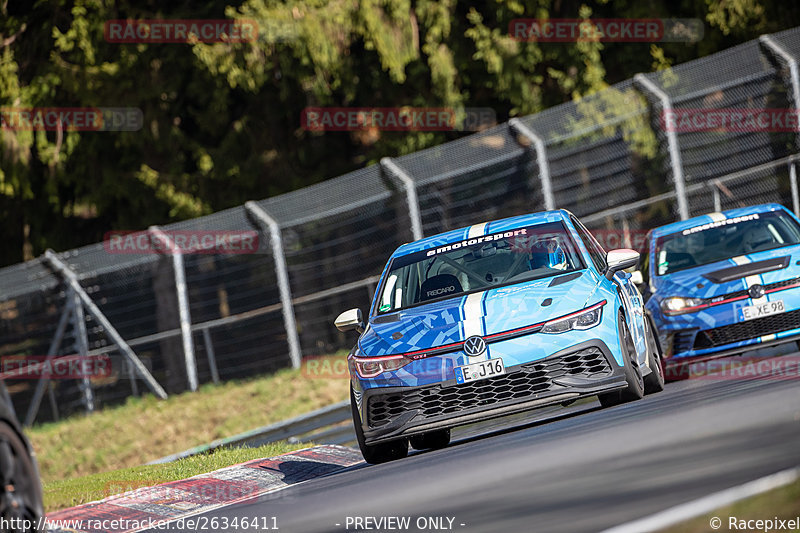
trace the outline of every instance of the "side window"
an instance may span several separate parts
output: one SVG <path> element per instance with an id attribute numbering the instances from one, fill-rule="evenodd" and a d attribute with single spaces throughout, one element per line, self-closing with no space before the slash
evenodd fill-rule
<path id="1" fill-rule="evenodd" d="M 386 280 L 384 289 L 381 298 L 378 310 L 380 312 L 390 311 L 393 308 L 397 307 L 395 299 L 395 289 L 398 279 L 397 275 L 393 274 Z M 398 287 L 397 291 L 402 291 Z"/>
<path id="2" fill-rule="evenodd" d="M 573 217 L 571 220 L 588 251 L 591 259 L 598 271 L 605 271 L 606 265 L 605 252 L 596 240 L 582 224 L 578 220 Z"/>

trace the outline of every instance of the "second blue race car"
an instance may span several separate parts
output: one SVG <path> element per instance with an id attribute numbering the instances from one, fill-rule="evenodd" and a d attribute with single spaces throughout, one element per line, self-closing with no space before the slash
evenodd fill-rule
<path id="1" fill-rule="evenodd" d="M 640 272 L 647 312 L 656 326 L 665 354 L 665 362 L 668 378 L 680 379 L 687 376 L 690 368 L 706 361 L 800 338 L 800 220 L 780 204 L 766 204 L 710 214 L 656 228 L 649 234 Z"/>
<path id="2" fill-rule="evenodd" d="M 399 247 L 392 255 L 383 272 L 366 322 L 358 308 L 343 312 L 334 322 L 341 331 L 357 330 L 361 336 L 348 357 L 351 382 L 351 405 L 358 442 L 367 463 L 377 463 L 407 456 L 409 444 L 416 449 L 444 447 L 449 443 L 451 427 L 548 405 L 569 403 L 579 398 L 597 395 L 603 406 L 615 405 L 664 389 L 659 349 L 643 310 L 642 296 L 624 269 L 636 266 L 640 254 L 628 249 L 605 252 L 588 230 L 568 211 L 559 210 L 484 223 L 430 237 Z"/>

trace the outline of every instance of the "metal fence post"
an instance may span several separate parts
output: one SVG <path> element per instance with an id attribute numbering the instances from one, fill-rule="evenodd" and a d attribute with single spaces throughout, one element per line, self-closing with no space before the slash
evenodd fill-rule
<path id="1" fill-rule="evenodd" d="M 385 157 L 380 160 L 380 165 L 382 169 L 401 181 L 405 189 L 406 193 L 413 238 L 415 240 L 419 240 L 424 237 L 418 199 L 416 191 L 416 185 L 414 181 L 405 170 L 400 167 L 389 157 Z"/>
<path id="2" fill-rule="evenodd" d="M 759 40 L 766 48 L 786 62 L 789 68 L 793 103 L 795 112 L 800 112 L 800 73 L 797 59 L 783 47 L 773 40 L 770 35 L 761 35 Z M 793 160 L 789 167 L 791 192 L 792 196 L 793 210 L 796 215 L 800 216 L 800 199 L 798 196 L 798 189 L 796 171 L 796 164 Z M 800 136 L 800 124 L 798 124 L 798 136 Z"/>
<path id="3" fill-rule="evenodd" d="M 197 367 L 191 328 L 191 318 L 189 306 L 183 254 L 170 237 L 157 226 L 151 226 L 148 230 L 151 239 L 158 239 L 163 241 L 165 246 L 159 246 L 154 244 L 154 248 L 161 253 L 171 253 L 177 296 L 180 328 L 188 383 L 191 391 L 196 391 L 198 387 Z"/>
<path id="4" fill-rule="evenodd" d="M 527 139 L 531 144 L 535 150 L 539 171 L 539 175 L 544 202 L 546 210 L 554 210 L 556 207 L 552 186 L 549 164 L 547 157 L 545 144 L 542 138 L 531 129 L 524 124 L 517 118 L 513 118 L 509 120 L 508 125 L 512 132 Z"/>
<path id="5" fill-rule="evenodd" d="M 133 396 L 139 396 L 138 389 L 137 382 L 136 382 L 134 370 L 132 366 L 126 362 L 125 365 L 124 364 L 127 377 L 131 383 L 131 392 Z"/>
<path id="6" fill-rule="evenodd" d="M 761 35 L 758 40 L 773 53 L 783 59 L 788 65 L 790 73 L 790 77 L 795 111 L 800 110 L 800 74 L 798 71 L 798 61 L 784 48 L 772 39 L 770 35 Z M 798 128 L 800 132 L 800 124 Z"/>
<path id="7" fill-rule="evenodd" d="M 796 170 L 796 163 L 792 162 L 789 169 L 790 183 L 793 207 L 794 213 L 798 216 L 800 216 L 800 197 L 798 193 L 798 186 Z"/>
<path id="8" fill-rule="evenodd" d="M 167 399 L 167 394 L 139 359 L 124 339 L 92 300 L 79 283 L 76 275 L 53 251 L 48 249 L 44 255 L 44 259 L 51 267 L 62 275 L 65 281 L 75 292 L 86 307 L 86 309 L 102 327 L 120 351 L 125 355 L 148 385 L 152 392 L 162 399 Z"/>
<path id="9" fill-rule="evenodd" d="M 84 357 L 88 356 L 88 336 L 85 321 L 85 316 L 82 305 L 78 296 L 72 288 L 68 289 L 68 297 L 73 300 L 72 313 L 72 322 L 75 339 L 75 346 L 76 350 L 80 356 Z M 81 391 L 84 404 L 88 412 L 93 412 L 95 408 L 95 402 L 91 382 L 88 376 L 82 376 L 79 387 Z"/>
<path id="10" fill-rule="evenodd" d="M 65 305 L 58 323 L 55 333 L 48 349 L 47 355 L 45 359 L 45 363 L 49 362 L 57 353 L 63 339 L 70 316 L 72 312 L 73 301 L 68 294 L 65 300 Z M 48 377 L 42 377 L 37 383 L 32 400 L 28 407 L 24 423 L 25 426 L 31 426 L 35 420 L 37 414 L 46 388 L 50 381 Z"/>
<path id="11" fill-rule="evenodd" d="M 622 217 L 623 241 L 623 246 L 627 248 L 633 248 L 630 232 L 630 225 L 627 217 Z"/>
<path id="12" fill-rule="evenodd" d="M 294 312 L 291 292 L 286 261 L 283 249 L 280 227 L 276 221 L 254 201 L 249 201 L 244 204 L 245 210 L 269 229 L 272 248 L 275 263 L 276 273 L 282 305 L 282 310 L 292 364 L 293 368 L 301 368 L 301 352 Z"/>
<path id="13" fill-rule="evenodd" d="M 714 207 L 714 212 L 719 212 L 722 210 L 721 205 L 721 199 L 718 184 L 718 180 L 716 180 L 710 184 L 712 191 Z"/>
<path id="14" fill-rule="evenodd" d="M 689 211 L 682 160 L 676 132 L 672 128 L 666 127 L 665 130 L 668 142 L 668 148 L 672 170 L 679 215 L 682 220 L 689 219 Z M 634 82 L 638 84 L 642 89 L 653 94 L 659 99 L 664 116 L 672 111 L 672 104 L 669 96 L 654 83 L 641 73 L 634 76 Z"/>
<path id="15" fill-rule="evenodd" d="M 205 348 L 213 384 L 218 384 L 220 380 L 216 363 L 216 359 L 212 341 L 208 327 L 202 329 Z"/>
<path id="16" fill-rule="evenodd" d="M 59 413 L 58 406 L 55 396 L 54 388 L 52 382 L 47 382 L 49 383 L 48 390 L 48 398 L 53 415 L 56 422 L 59 421 L 60 417 Z"/>

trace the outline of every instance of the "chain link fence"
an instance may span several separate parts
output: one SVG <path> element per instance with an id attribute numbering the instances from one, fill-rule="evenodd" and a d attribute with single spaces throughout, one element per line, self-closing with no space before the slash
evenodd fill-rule
<path id="1" fill-rule="evenodd" d="M 796 171 L 799 132 L 795 121 L 793 128 L 671 128 L 669 114 L 707 113 L 722 110 L 797 110 L 800 102 L 800 27 L 761 38 L 711 56 L 623 82 L 597 93 L 439 146 L 396 158 L 290 193 L 145 232 L 151 237 L 197 232 L 250 232 L 257 237 L 252 253 L 116 253 L 107 241 L 0 269 L 0 356 L 7 385 L 18 414 L 29 425 L 112 404 L 149 391 L 162 397 L 207 383 L 243 378 L 301 364 L 302 358 L 348 348 L 353 341 L 330 325 L 341 310 L 368 306 L 386 258 L 398 245 L 425 236 L 487 220 L 553 208 L 570 209 L 597 232 L 619 232 L 624 245 L 649 228 L 711 211 L 774 201 L 798 210 Z M 90 379 L 23 379 L 6 371 L 7 362 L 38 355 L 46 360 L 72 354 L 106 357 L 107 371 Z"/>

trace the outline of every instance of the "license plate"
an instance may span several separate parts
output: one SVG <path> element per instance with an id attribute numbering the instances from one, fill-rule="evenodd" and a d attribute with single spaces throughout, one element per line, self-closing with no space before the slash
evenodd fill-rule
<path id="1" fill-rule="evenodd" d="M 454 368 L 457 383 L 461 384 L 491 377 L 505 374 L 505 368 L 502 359 L 498 358 L 457 367 Z"/>
<path id="2" fill-rule="evenodd" d="M 742 308 L 743 316 L 745 321 L 785 312 L 785 306 L 783 300 L 778 300 L 759 305 L 747 306 Z"/>

